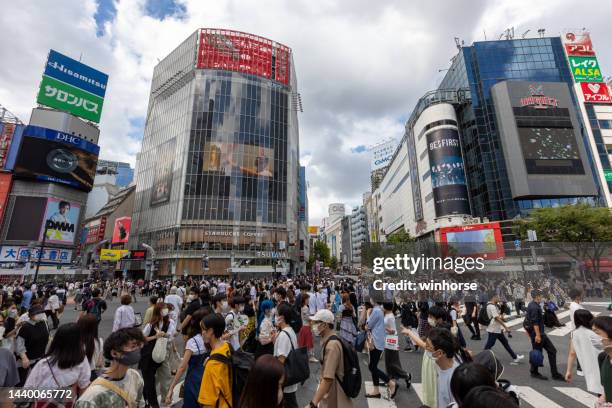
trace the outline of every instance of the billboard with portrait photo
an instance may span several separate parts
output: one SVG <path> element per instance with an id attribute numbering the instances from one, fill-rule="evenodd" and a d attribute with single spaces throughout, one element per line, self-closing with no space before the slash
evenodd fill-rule
<path id="1" fill-rule="evenodd" d="M 114 228 L 113 232 L 112 241 L 113 244 L 118 243 L 128 243 L 131 227 L 131 217 L 120 217 L 115 220 Z"/>
<path id="2" fill-rule="evenodd" d="M 74 244 L 76 233 L 78 226 L 80 211 L 80 205 L 76 203 L 72 203 L 68 201 L 50 197 L 47 201 L 46 211 L 40 231 L 40 240 L 42 240 L 46 230 L 46 242 L 50 243 L 70 245 Z"/>
<path id="3" fill-rule="evenodd" d="M 202 171 L 220 173 L 229 177 L 234 172 L 238 172 L 247 175 L 258 177 L 273 177 L 274 173 L 273 165 L 274 155 L 274 150 L 270 148 L 244 144 L 220 142 L 210 142 L 205 144 Z"/>
<path id="4" fill-rule="evenodd" d="M 96 170 L 99 151 L 99 146 L 79 137 L 52 129 L 35 126 L 27 126 L 24 130 L 20 148 L 14 168 L 15 178 L 30 178 L 67 185 L 88 192 L 92 189 Z"/>
<path id="5" fill-rule="evenodd" d="M 170 200 L 170 195 L 171 191 L 173 174 L 174 156 L 176 144 L 176 139 L 172 139 L 158 146 L 157 160 L 155 163 L 156 168 L 151 195 L 150 205 L 156 205 L 165 203 Z"/>

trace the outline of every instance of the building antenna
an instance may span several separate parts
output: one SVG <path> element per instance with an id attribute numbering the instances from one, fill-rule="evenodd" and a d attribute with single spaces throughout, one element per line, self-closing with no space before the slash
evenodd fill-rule
<path id="1" fill-rule="evenodd" d="M 81 62 L 82 58 L 82 53 L 81 51 L 79 58 L 79 62 Z"/>
<path id="2" fill-rule="evenodd" d="M 529 31 L 530 33 L 530 29 L 529 29 L 525 31 L 521 36 L 521 37 L 523 40 Z"/>
<path id="3" fill-rule="evenodd" d="M 484 40 L 486 41 L 487 40 L 486 33 L 485 29 L 483 27 Z"/>

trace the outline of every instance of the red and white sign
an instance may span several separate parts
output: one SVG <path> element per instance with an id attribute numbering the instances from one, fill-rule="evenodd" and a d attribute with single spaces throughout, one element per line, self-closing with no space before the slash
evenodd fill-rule
<path id="1" fill-rule="evenodd" d="M 612 103 L 612 100 L 610 95 L 610 91 L 608 87 L 605 83 L 583 82 L 580 83 L 584 97 L 585 103 Z"/>
<path id="2" fill-rule="evenodd" d="M 566 32 L 563 39 L 568 56 L 594 56 L 595 54 L 590 37 L 590 33 L 586 32 Z"/>
<path id="3" fill-rule="evenodd" d="M 529 89 L 531 96 L 525 97 L 520 99 L 520 103 L 522 107 L 528 106 L 532 106 L 538 109 L 546 109 L 549 107 L 558 107 L 558 99 L 544 95 L 543 90 L 543 85 L 529 85 Z"/>
<path id="4" fill-rule="evenodd" d="M 233 71 L 251 74 L 274 80 L 286 85 L 289 83 L 289 72 L 290 48 L 262 37 L 236 31 L 227 30 L 203 29 L 200 34 L 200 42 L 198 51 L 197 68 L 202 69 L 216 69 Z"/>
<path id="5" fill-rule="evenodd" d="M 10 193 L 12 182 L 12 173 L 0 173 L 0 225 L 1 227 L 4 214 L 6 203 L 8 202 L 8 198 Z"/>
<path id="6" fill-rule="evenodd" d="M 11 143 L 16 126 L 15 124 L 9 123 L 0 124 L 0 169 L 4 169 L 5 163 L 6 165 L 6 160 Z"/>
<path id="7" fill-rule="evenodd" d="M 113 244 L 118 243 L 128 243 L 129 237 L 131 226 L 131 217 L 122 217 L 115 220 L 112 241 Z"/>

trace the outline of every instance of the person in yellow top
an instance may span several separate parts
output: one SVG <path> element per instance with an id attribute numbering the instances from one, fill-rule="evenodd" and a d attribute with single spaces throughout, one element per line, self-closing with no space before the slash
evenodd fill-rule
<path id="1" fill-rule="evenodd" d="M 232 408 L 232 392 L 229 374 L 229 368 L 227 364 L 220 361 L 209 358 L 205 363 L 205 367 L 198 397 L 198 402 L 205 407 L 226 408 Z M 225 357 L 229 357 L 231 352 L 229 344 L 221 339 L 225 330 L 225 319 L 219 314 L 208 314 L 201 322 L 202 335 L 204 342 L 210 345 L 211 349 L 211 355 L 219 354 Z"/>

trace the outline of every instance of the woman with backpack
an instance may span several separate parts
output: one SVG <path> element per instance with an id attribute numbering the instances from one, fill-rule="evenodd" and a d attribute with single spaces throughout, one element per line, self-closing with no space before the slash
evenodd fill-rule
<path id="1" fill-rule="evenodd" d="M 89 386 L 91 373 L 90 366 L 81 343 L 80 329 L 76 323 L 67 323 L 60 326 L 56 331 L 47 353 L 33 368 L 24 384 L 24 388 L 53 389 L 66 388 L 72 390 L 73 403 L 77 398 L 78 394 Z M 35 406 L 43 406 L 47 407 L 64 406 L 65 402 L 57 405 L 39 400 Z"/>
<path id="2" fill-rule="evenodd" d="M 356 313 L 351 302 L 350 302 L 348 293 L 342 293 L 342 303 L 339 307 L 338 310 L 341 316 L 340 325 L 340 336 L 344 339 L 350 344 L 354 344 L 357 333 L 357 329 L 355 323 L 356 317 Z"/>
<path id="3" fill-rule="evenodd" d="M 154 307 L 151 320 L 143 329 L 143 335 L 145 336 L 146 342 L 141 352 L 141 359 L 139 363 L 139 369 L 141 370 L 144 382 L 143 397 L 150 407 L 159 408 L 156 389 L 155 380 L 157 369 L 161 366 L 161 362 L 157 362 L 153 360 L 153 353 L 156 344 L 159 339 L 166 338 L 172 339 L 176 330 L 176 325 L 173 320 L 169 318 L 169 311 L 164 303 L 157 303 Z"/>
<path id="4" fill-rule="evenodd" d="M 200 323 L 210 312 L 210 308 L 201 308 L 192 315 L 187 331 L 188 339 L 186 343 L 183 357 L 165 398 L 165 403 L 169 405 L 172 403 L 173 390 L 186 371 L 183 388 L 183 408 L 199 408 L 200 406 L 197 401 L 199 390 L 202 380 L 204 369 L 204 362 L 208 353 L 201 331 Z"/>

